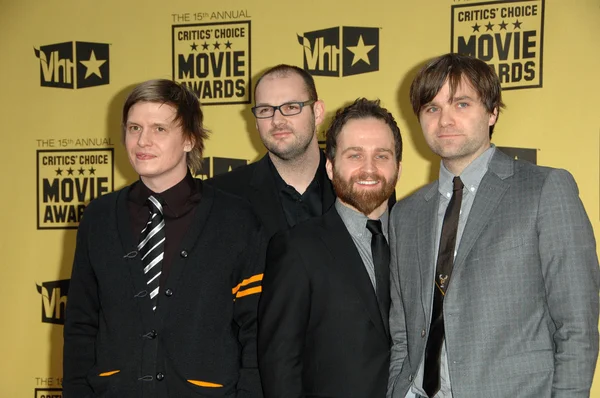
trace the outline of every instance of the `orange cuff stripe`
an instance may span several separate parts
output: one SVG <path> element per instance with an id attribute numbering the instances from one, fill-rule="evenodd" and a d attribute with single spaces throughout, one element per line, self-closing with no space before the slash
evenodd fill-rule
<path id="1" fill-rule="evenodd" d="M 262 286 L 259 286 L 251 288 L 241 291 L 240 291 L 236 294 L 236 298 L 239 298 L 253 294 L 256 294 L 261 292 L 262 290 Z"/>
<path id="2" fill-rule="evenodd" d="M 263 278 L 263 274 L 261 273 L 244 280 L 242 282 L 232 289 L 232 294 L 236 294 L 242 286 L 245 286 L 254 282 L 261 281 Z"/>
<path id="3" fill-rule="evenodd" d="M 120 372 L 120 370 L 113 370 L 115 371 L 104 372 L 99 374 L 100 377 L 104 377 L 111 376 L 115 374 Z"/>
<path id="4" fill-rule="evenodd" d="M 189 383 L 203 387 L 207 387 L 214 388 L 223 387 L 223 385 L 221 384 L 219 384 L 208 382 L 196 380 L 187 380 Z"/>

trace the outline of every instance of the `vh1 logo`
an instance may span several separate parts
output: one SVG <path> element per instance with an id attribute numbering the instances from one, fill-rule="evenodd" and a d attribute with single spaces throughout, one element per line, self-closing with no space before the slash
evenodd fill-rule
<path id="1" fill-rule="evenodd" d="M 44 282 L 40 285 L 36 284 L 37 292 L 41 295 L 42 301 L 42 322 L 46 323 L 59 324 L 64 325 L 65 317 L 65 311 L 67 303 L 67 294 L 68 294 L 70 279 L 63 280 Z"/>

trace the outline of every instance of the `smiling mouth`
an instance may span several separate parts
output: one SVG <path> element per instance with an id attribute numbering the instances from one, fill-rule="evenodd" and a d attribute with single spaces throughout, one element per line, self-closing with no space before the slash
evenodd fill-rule
<path id="1" fill-rule="evenodd" d="M 356 183 L 360 185 L 365 185 L 370 186 L 378 184 L 379 183 L 378 179 L 377 181 L 371 180 L 365 180 L 363 181 L 357 181 Z"/>
<path id="2" fill-rule="evenodd" d="M 149 154 L 137 153 L 136 156 L 137 159 L 142 160 L 146 160 L 154 158 L 156 156 Z"/>

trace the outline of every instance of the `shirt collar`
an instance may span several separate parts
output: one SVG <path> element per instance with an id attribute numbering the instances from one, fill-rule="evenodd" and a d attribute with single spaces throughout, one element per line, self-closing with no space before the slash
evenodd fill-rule
<path id="1" fill-rule="evenodd" d="M 335 207 L 350 234 L 355 237 L 363 237 L 366 231 L 368 231 L 366 225 L 369 218 L 363 214 L 349 207 L 341 202 L 338 197 L 335 202 Z M 388 237 L 388 228 L 389 212 L 387 208 L 379 219 L 381 221 L 384 234 L 384 236 Z"/>
<path id="2" fill-rule="evenodd" d="M 141 179 L 136 182 L 132 188 L 129 195 L 129 199 L 141 206 L 145 204 L 149 196 L 153 195 L 161 197 L 166 205 L 165 210 L 167 214 L 177 217 L 185 212 L 188 204 L 199 202 L 201 197 L 201 191 L 196 183 L 195 179 L 188 170 L 188 174 L 177 184 L 159 194 L 155 193 L 145 185 Z"/>
<path id="3" fill-rule="evenodd" d="M 271 160 L 270 156 L 267 156 L 270 169 L 274 179 L 277 190 L 281 192 L 287 192 L 290 188 L 295 190 L 296 189 L 286 183 L 280 175 L 277 169 Z M 323 152 L 320 150 L 320 163 L 310 184 L 309 183 L 309 187 L 316 183 L 316 187 L 321 187 L 321 183 L 323 175 L 325 168 L 326 158 Z"/>
<path id="4" fill-rule="evenodd" d="M 475 193 L 483 177 L 487 171 L 489 163 L 495 151 L 495 146 L 493 143 L 490 148 L 489 148 L 480 155 L 467 166 L 460 175 L 461 180 L 468 192 Z M 452 181 L 455 176 L 447 169 L 442 161 L 440 166 L 438 190 L 443 197 L 450 198 L 452 195 L 453 187 L 453 183 Z"/>

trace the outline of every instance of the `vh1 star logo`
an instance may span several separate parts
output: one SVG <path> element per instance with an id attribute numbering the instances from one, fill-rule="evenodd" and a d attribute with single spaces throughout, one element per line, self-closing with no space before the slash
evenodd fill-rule
<path id="1" fill-rule="evenodd" d="M 363 27 L 333 27 L 325 29 L 303 33 L 303 35 L 297 35 L 298 43 L 303 46 L 304 64 L 304 69 L 313 75 L 334 77 L 355 75 L 379 71 L 379 28 Z"/>
<path id="2" fill-rule="evenodd" d="M 47 323 L 60 324 L 64 324 L 65 318 L 65 311 L 67 303 L 67 297 L 70 281 L 68 278 L 67 280 L 63 280 L 44 282 L 40 285 L 36 284 L 37 292 L 42 296 L 42 322 Z"/>
<path id="3" fill-rule="evenodd" d="M 85 42 L 66 42 L 41 46 L 39 50 L 34 48 L 35 56 L 40 60 L 40 85 L 44 87 L 65 88 L 71 89 L 92 87 L 109 84 L 110 80 L 109 55 L 109 44 Z"/>

